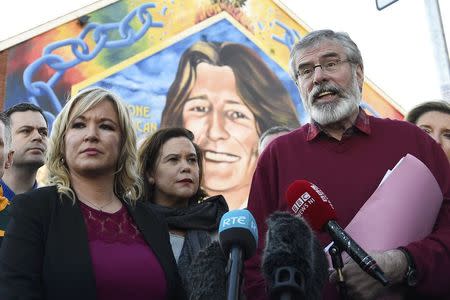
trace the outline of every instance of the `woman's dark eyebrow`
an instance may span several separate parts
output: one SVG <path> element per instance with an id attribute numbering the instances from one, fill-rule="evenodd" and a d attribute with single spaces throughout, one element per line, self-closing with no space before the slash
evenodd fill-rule
<path id="1" fill-rule="evenodd" d="M 178 157 L 181 155 L 174 153 L 169 153 L 163 157 L 161 158 L 165 159 L 169 157 Z"/>

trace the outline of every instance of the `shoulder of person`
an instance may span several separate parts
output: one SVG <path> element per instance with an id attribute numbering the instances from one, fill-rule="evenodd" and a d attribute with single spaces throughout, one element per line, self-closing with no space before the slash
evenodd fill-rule
<path id="1" fill-rule="evenodd" d="M 226 206 L 226 211 L 228 211 L 228 206 L 226 201 L 223 195 L 219 194 L 219 195 L 208 196 L 204 198 L 203 199 L 199 204 L 209 203 L 218 204 L 224 206 Z"/>
<path id="2" fill-rule="evenodd" d="M 25 193 L 15 195 L 13 199 L 12 203 L 17 202 L 27 202 L 28 204 L 33 206 L 43 204 L 40 202 L 48 202 L 53 201 L 53 200 L 58 198 L 58 194 L 56 186 L 48 186 L 44 187 L 41 187 Z M 34 201 L 38 199 L 40 200 L 38 201 Z"/>
<path id="3" fill-rule="evenodd" d="M 26 217 L 33 216 L 37 218 L 47 218 L 51 213 L 52 208 L 56 204 L 59 199 L 57 190 L 55 186 L 48 186 L 40 188 L 25 193 L 16 195 L 11 202 L 11 215 L 22 215 Z"/>
<path id="4" fill-rule="evenodd" d="M 291 145 L 293 141 L 305 141 L 311 125 L 310 123 L 307 123 L 302 126 L 298 128 L 293 129 L 292 131 L 288 132 L 285 134 L 278 137 L 270 143 L 267 147 L 276 148 L 285 148 L 287 144 L 288 145 Z"/>
<path id="5" fill-rule="evenodd" d="M 155 218 L 159 221 L 165 223 L 165 219 L 164 216 L 159 213 L 153 208 L 151 206 L 148 201 L 145 201 L 140 199 L 136 201 L 134 205 L 129 205 L 130 208 L 137 211 L 141 211 L 143 213 L 148 215 L 153 218 Z"/>
<path id="6" fill-rule="evenodd" d="M 411 139 L 415 141 L 420 143 L 431 144 L 436 144 L 433 139 L 429 135 L 416 125 L 406 121 L 386 118 L 382 118 L 370 116 L 371 129 L 375 130 L 381 134 L 385 135 L 386 133 L 390 133 L 400 137 L 405 141 L 408 139 Z"/>
<path id="7" fill-rule="evenodd" d="M 155 213 L 154 208 L 153 210 L 149 204 L 149 202 L 141 199 L 138 200 L 136 200 L 134 204 L 130 204 L 130 201 L 126 201 L 127 205 L 131 207 L 136 210 L 144 210 L 148 211 L 152 213 Z"/>
<path id="8" fill-rule="evenodd" d="M 386 133 L 386 129 L 387 130 L 397 135 L 401 135 L 401 139 L 405 140 L 408 138 L 412 138 L 416 141 L 426 144 L 427 146 L 431 144 L 439 148 L 441 147 L 423 130 L 414 124 L 403 120 L 392 119 L 386 118 L 382 118 L 370 116 L 370 122 L 376 126 L 378 124 L 383 124 L 382 132 Z"/>
<path id="9" fill-rule="evenodd" d="M 27 195 L 32 197 L 41 196 L 52 194 L 58 194 L 56 185 L 49 185 L 51 186 L 47 186 L 39 187 L 28 192 L 21 194 L 23 195 Z"/>
<path id="10" fill-rule="evenodd" d="M 400 130 L 404 130 L 412 132 L 416 132 L 423 131 L 414 124 L 411 123 L 404 120 L 392 119 L 388 118 L 384 118 L 372 116 L 368 116 L 371 123 L 376 124 L 381 124 L 385 126 L 390 127 L 396 128 Z"/>
<path id="11" fill-rule="evenodd" d="M 414 124 L 405 121 L 399 120 L 383 119 L 372 117 L 373 122 L 382 122 L 388 125 L 381 129 L 381 133 L 386 132 L 391 132 L 400 138 L 404 147 L 409 147 L 412 149 L 407 149 L 406 153 L 409 153 L 423 162 L 430 170 L 436 178 L 442 187 L 444 185 L 448 185 L 449 168 L 447 162 L 448 160 L 442 148 L 430 135 Z M 447 178 L 443 180 L 439 178 Z"/>

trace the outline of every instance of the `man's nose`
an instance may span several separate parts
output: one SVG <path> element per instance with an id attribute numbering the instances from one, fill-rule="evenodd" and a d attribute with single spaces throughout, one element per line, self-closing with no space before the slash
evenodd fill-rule
<path id="1" fill-rule="evenodd" d="M 32 133 L 33 134 L 32 136 L 32 140 L 34 141 L 39 140 L 37 141 L 41 141 L 43 140 L 43 136 L 42 135 L 39 131 L 38 129 L 34 129 Z"/>
<path id="2" fill-rule="evenodd" d="M 226 123 L 225 116 L 224 116 L 218 112 L 214 112 L 209 120 L 207 135 L 212 140 L 226 139 L 229 138 L 229 134 L 225 128 L 225 121 Z"/>
<path id="3" fill-rule="evenodd" d="M 315 65 L 313 71 L 313 80 L 314 84 L 320 83 L 321 82 L 326 78 L 326 74 L 324 73 L 321 65 Z"/>

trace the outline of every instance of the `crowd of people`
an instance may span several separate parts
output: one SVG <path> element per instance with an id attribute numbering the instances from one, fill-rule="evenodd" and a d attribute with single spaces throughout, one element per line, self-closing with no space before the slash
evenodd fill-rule
<path id="1" fill-rule="evenodd" d="M 267 287 L 261 272 L 261 257 L 265 246 L 266 220 L 274 212 L 288 210 L 285 194 L 289 184 L 298 179 L 306 179 L 316 184 L 328 195 L 337 213 L 340 226 L 345 227 L 374 192 L 388 169 L 393 168 L 402 157 L 409 153 L 424 163 L 432 173 L 442 193 L 442 204 L 431 233 L 423 239 L 385 251 L 369 251 L 390 281 L 390 286 L 384 286 L 368 275 L 352 260 L 346 261 L 343 272 L 350 299 L 375 299 L 394 294 L 405 299 L 449 299 L 450 293 L 450 104 L 444 101 L 426 102 L 414 108 L 405 118 L 409 122 L 371 117 L 360 107 L 364 77 L 363 59 L 357 46 L 347 34 L 321 29 L 305 36 L 291 49 L 290 73 L 297 86 L 311 121 L 300 127 L 281 126 L 263 117 L 264 109 L 270 116 L 270 107 L 280 107 L 277 95 L 270 95 L 270 106 L 260 104 L 245 91 L 275 75 L 246 49 L 233 44 L 197 44 L 184 54 L 179 67 L 190 71 L 180 72 L 170 90 L 160 129 L 137 144 L 129 112 L 123 101 L 111 91 L 96 87 L 85 89 L 70 99 L 56 118 L 50 136 L 48 125 L 42 110 L 33 104 L 20 103 L 0 113 L 0 299 L 191 299 L 186 276 L 197 254 L 217 239 L 221 217 L 229 210 L 247 206 L 257 222 L 259 238 L 256 255 L 246 262 L 243 291 L 247 299 L 269 299 Z M 238 116 L 240 129 L 230 135 L 248 156 L 248 160 L 234 170 L 220 170 L 215 159 L 225 154 L 215 153 L 211 147 L 230 133 L 222 121 L 215 125 L 206 121 L 215 120 L 220 114 L 232 121 Z M 233 93 L 236 116 L 226 116 L 220 86 L 212 86 L 210 95 L 199 85 L 212 83 L 207 76 L 220 78 Z M 223 175 L 234 176 L 239 193 L 226 193 L 228 187 L 223 187 L 224 197 L 209 187 Z M 268 78 L 237 79 L 235 69 L 244 67 L 244 62 Z M 322 290 L 323 299 L 340 299 L 336 287 L 336 272 L 330 272 L 330 283 Z M 274 119 L 287 117 L 291 126 L 299 125 L 284 89 L 280 87 L 288 116 L 274 115 Z M 38 169 L 46 164 L 48 186 L 38 187 L 36 178 Z M 316 232 L 323 247 L 331 241 L 325 232 Z M 266 97 L 263 88 L 258 88 L 262 98 Z M 227 195 L 236 199 L 227 203 Z M 205 154 L 210 158 L 205 167 Z M 175 128 L 168 124 L 176 120 Z"/>

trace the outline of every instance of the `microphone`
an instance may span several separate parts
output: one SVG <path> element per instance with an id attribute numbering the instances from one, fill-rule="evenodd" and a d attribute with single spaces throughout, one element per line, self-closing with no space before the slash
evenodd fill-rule
<path id="1" fill-rule="evenodd" d="M 258 239 L 257 226 L 254 218 L 248 210 L 242 209 L 244 210 L 235 210 L 225 213 L 220 220 L 219 233 L 219 241 L 225 255 L 229 257 L 227 269 L 228 276 L 227 287 L 227 299 L 230 300 L 238 299 L 240 291 L 241 275 L 243 267 L 243 261 L 254 255 Z"/>
<path id="2" fill-rule="evenodd" d="M 262 270 L 268 284 L 270 299 L 305 299 L 318 300 L 322 298 L 321 292 L 328 277 L 328 262 L 320 244 L 307 223 L 302 219 L 285 212 L 274 212 L 267 221 L 268 228 L 266 236 L 266 244 L 262 259 Z"/>
<path id="3" fill-rule="evenodd" d="M 220 246 L 219 242 L 215 241 L 199 252 L 191 264 L 186 274 L 186 282 L 185 286 L 190 300 L 225 300 L 226 296 L 225 292 L 226 288 L 226 275 L 225 271 L 227 264 L 227 260 Z"/>
<path id="4" fill-rule="evenodd" d="M 389 283 L 383 272 L 374 259 L 365 252 L 336 222 L 337 217 L 334 208 L 325 193 L 312 183 L 305 180 L 296 180 L 287 188 L 286 197 L 289 207 L 293 213 L 304 217 L 315 231 L 327 230 L 333 240 L 340 249 L 344 251 L 366 272 L 385 286 Z"/>

